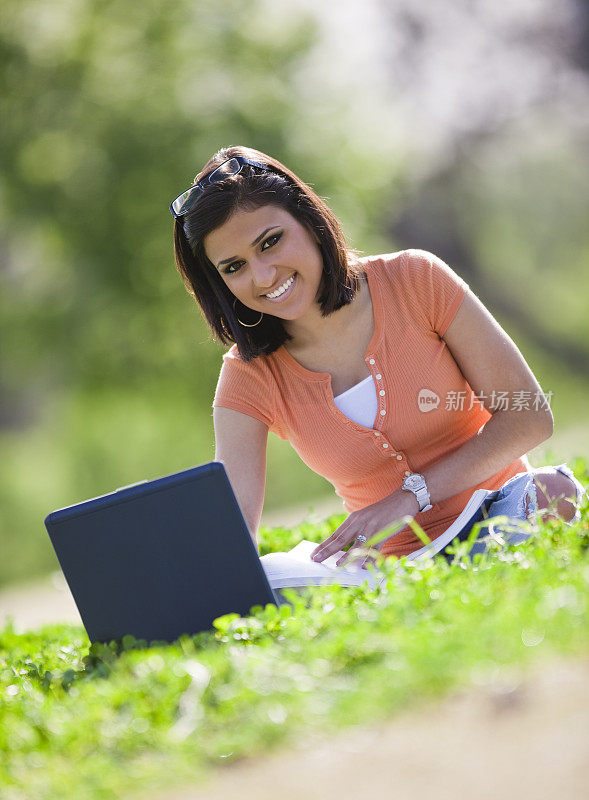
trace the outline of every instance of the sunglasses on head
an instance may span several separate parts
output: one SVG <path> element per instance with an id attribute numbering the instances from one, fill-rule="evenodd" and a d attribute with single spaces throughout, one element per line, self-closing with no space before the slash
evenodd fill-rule
<path id="1" fill-rule="evenodd" d="M 174 218 L 178 219 L 189 211 L 207 186 L 231 176 L 239 174 L 244 166 L 248 165 L 260 168 L 266 170 L 269 166 L 241 156 L 236 156 L 228 159 L 222 163 L 204 178 L 179 195 L 170 205 L 170 211 Z"/>

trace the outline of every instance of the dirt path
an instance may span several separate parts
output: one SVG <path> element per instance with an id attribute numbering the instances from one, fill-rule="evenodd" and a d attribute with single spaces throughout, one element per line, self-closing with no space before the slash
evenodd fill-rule
<path id="1" fill-rule="evenodd" d="M 368 797 L 422 800 L 585 800 L 589 797 L 589 657 L 571 662 L 553 661 L 527 674 L 510 672 L 487 684 L 456 695 L 436 707 L 400 715 L 390 723 L 344 733 L 327 741 L 315 739 L 288 753 L 226 766 L 199 789 L 186 788 L 163 794 L 150 795 L 149 800 L 271 800 L 363 800 Z"/>

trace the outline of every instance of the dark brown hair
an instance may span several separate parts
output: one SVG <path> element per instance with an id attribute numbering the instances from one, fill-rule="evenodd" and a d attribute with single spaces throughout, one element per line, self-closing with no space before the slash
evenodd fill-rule
<path id="1" fill-rule="evenodd" d="M 237 314 L 247 322 L 251 317 L 239 302 L 234 306 L 235 297 L 205 253 L 203 241 L 208 234 L 219 227 L 238 209 L 253 210 L 265 205 L 275 205 L 284 209 L 316 235 L 323 261 L 322 291 L 319 301 L 322 316 L 326 316 L 352 301 L 358 289 L 362 268 L 356 258 L 356 252 L 348 248 L 339 222 L 327 204 L 306 184 L 277 160 L 252 148 L 234 146 L 218 150 L 194 179 L 195 185 L 228 158 L 242 156 L 268 166 L 267 171 L 245 165 L 239 174 L 208 185 L 188 213 L 174 222 L 174 250 L 176 263 L 187 290 L 196 300 L 215 338 L 223 344 L 236 343 L 242 360 L 248 361 L 259 355 L 272 353 L 291 337 L 286 331 L 280 318 L 265 313 L 257 327 L 245 327 L 238 322 Z"/>

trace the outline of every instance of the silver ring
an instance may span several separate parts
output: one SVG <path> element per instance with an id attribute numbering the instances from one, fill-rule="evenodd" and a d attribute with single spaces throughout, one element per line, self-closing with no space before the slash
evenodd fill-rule
<path id="1" fill-rule="evenodd" d="M 357 542 L 364 544 L 367 542 L 367 537 L 363 535 L 358 535 L 355 540 Z"/>

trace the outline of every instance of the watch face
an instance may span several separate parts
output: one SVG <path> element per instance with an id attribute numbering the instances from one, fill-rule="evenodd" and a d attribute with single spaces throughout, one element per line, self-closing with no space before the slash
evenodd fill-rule
<path id="1" fill-rule="evenodd" d="M 411 488 L 414 489 L 421 485 L 421 478 L 416 475 L 411 475 L 406 478 L 406 485 Z"/>

